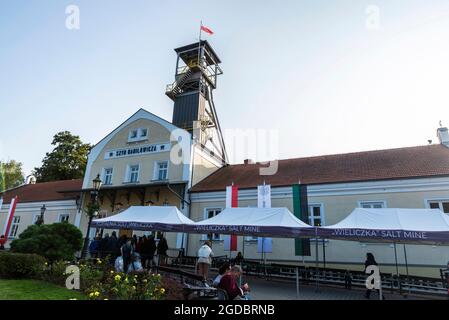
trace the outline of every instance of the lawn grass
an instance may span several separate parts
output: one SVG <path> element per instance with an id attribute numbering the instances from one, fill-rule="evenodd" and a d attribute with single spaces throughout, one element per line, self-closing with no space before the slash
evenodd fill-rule
<path id="1" fill-rule="evenodd" d="M 67 289 L 63 287 L 47 282 L 35 280 L 8 280 L 0 279 L 0 300 L 68 300 L 74 298 L 80 300 L 85 299 L 85 296 L 79 292 Z"/>

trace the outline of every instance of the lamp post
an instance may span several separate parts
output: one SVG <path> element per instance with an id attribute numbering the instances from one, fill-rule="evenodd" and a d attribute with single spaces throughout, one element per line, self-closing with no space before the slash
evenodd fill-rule
<path id="1" fill-rule="evenodd" d="M 86 234 L 83 247 L 81 258 L 83 259 L 87 256 L 88 250 L 89 239 L 91 224 L 94 217 L 98 215 L 98 210 L 99 212 L 100 207 L 98 203 L 98 195 L 102 182 L 100 178 L 100 177 L 99 173 L 96 178 L 92 181 L 93 183 L 93 189 L 91 192 L 91 202 L 88 204 L 86 213 L 89 219 L 88 221 L 88 225 Z"/>
<path id="2" fill-rule="evenodd" d="M 37 221 L 36 220 L 36 225 L 40 225 L 44 224 L 44 215 L 46 211 L 46 208 L 45 203 L 41 208 L 40 210 L 41 212 L 39 217 Z"/>

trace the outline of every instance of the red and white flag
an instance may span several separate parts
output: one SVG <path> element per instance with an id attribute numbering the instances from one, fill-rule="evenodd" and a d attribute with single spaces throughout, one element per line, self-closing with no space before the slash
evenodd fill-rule
<path id="1" fill-rule="evenodd" d="M 233 208 L 238 207 L 238 187 L 233 185 L 234 186 L 228 186 L 226 189 L 226 208 Z M 224 239 L 224 250 L 227 251 L 237 251 L 237 235 L 226 235 Z"/>
<path id="2" fill-rule="evenodd" d="M 0 239 L 0 244 L 5 244 L 8 238 L 15 211 L 18 200 L 18 198 L 17 196 L 13 198 L 12 197 L 11 201 L 8 214 L 5 225 L 1 234 L 0 235 L 4 235 L 4 238 Z"/>
<path id="3" fill-rule="evenodd" d="M 204 27 L 201 23 L 201 31 L 203 31 L 208 34 L 211 35 L 215 34 L 214 33 L 211 29 L 205 26 Z"/>

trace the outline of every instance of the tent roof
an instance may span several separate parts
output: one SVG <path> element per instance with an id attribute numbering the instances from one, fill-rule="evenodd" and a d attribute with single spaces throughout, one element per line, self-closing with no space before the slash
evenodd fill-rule
<path id="1" fill-rule="evenodd" d="M 193 225 L 188 226 L 189 232 L 198 233 L 215 233 L 226 234 L 247 235 L 262 236 L 285 237 L 300 237 L 315 236 L 314 228 L 308 225 L 297 218 L 286 208 L 249 208 L 228 208 L 224 210 L 219 214 L 212 218 L 203 221 L 197 222 Z"/>
<path id="2" fill-rule="evenodd" d="M 415 243 L 449 243 L 449 216 L 445 214 L 439 209 L 396 209 L 392 208 L 384 209 L 374 209 L 356 208 L 350 215 L 335 225 L 318 228 L 318 235 L 322 237 L 351 240 L 384 242 Z"/>
<path id="3" fill-rule="evenodd" d="M 184 231 L 184 225 L 193 224 L 193 221 L 188 218 L 175 207 L 165 206 L 133 206 L 116 215 L 109 217 L 92 221 L 92 227 L 102 228 L 117 229 L 115 228 L 138 230 L 155 230 L 160 231 L 175 232 Z"/>

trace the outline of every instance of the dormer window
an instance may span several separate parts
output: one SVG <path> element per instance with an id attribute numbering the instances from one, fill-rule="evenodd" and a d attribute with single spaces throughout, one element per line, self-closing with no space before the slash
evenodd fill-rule
<path id="1" fill-rule="evenodd" d="M 148 129 L 146 128 L 138 128 L 136 129 L 132 129 L 129 131 L 128 142 L 136 142 L 146 140 L 148 139 Z"/>
<path id="2" fill-rule="evenodd" d="M 132 139 L 136 139 L 138 134 L 138 130 L 131 130 L 129 136 L 130 141 Z"/>

